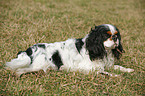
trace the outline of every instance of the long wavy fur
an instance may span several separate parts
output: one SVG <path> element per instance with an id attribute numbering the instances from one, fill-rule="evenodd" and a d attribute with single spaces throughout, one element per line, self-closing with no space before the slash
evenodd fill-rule
<path id="1" fill-rule="evenodd" d="M 95 29 L 91 29 L 90 34 L 89 34 L 87 39 L 86 40 L 86 49 L 88 50 L 89 54 L 91 60 L 99 59 L 103 59 L 106 54 L 105 48 L 103 44 L 104 40 L 103 39 L 103 35 L 102 35 L 105 30 L 106 29 L 102 26 L 103 27 L 99 26 L 95 26 Z"/>
<path id="2" fill-rule="evenodd" d="M 86 49 L 88 50 L 89 54 L 91 60 L 99 59 L 103 59 L 105 55 L 106 56 L 107 56 L 104 45 L 103 44 L 104 40 L 105 42 L 105 37 L 104 39 L 103 34 L 107 32 L 108 30 L 109 32 L 108 28 L 105 27 L 105 26 L 99 25 L 101 26 L 95 26 L 95 29 L 91 29 L 90 34 L 89 34 L 87 39 L 86 40 Z M 115 27 L 118 32 L 117 34 L 119 41 L 119 46 L 114 49 L 112 49 L 112 54 L 113 54 L 115 58 L 119 59 L 121 55 L 121 53 L 119 53 L 122 52 L 123 54 L 124 51 L 120 41 L 121 41 L 121 38 L 119 30 L 118 31 L 117 27 Z M 118 53 L 117 49 L 118 49 L 121 51 L 119 52 Z"/>

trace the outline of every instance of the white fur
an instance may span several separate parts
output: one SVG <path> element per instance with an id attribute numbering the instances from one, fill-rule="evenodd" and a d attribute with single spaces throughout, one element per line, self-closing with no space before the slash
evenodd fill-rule
<path id="1" fill-rule="evenodd" d="M 108 26 L 113 36 L 116 31 L 116 29 L 114 28 L 115 27 L 110 24 L 103 24 L 107 26 Z"/>
<path id="2" fill-rule="evenodd" d="M 133 72 L 134 70 L 135 69 L 125 68 L 123 67 L 118 65 L 114 65 L 114 69 L 117 70 L 119 70 L 123 72 Z"/>
<path id="3" fill-rule="evenodd" d="M 52 60 L 52 56 L 56 51 L 57 49 L 59 52 L 59 54 L 63 63 L 63 65 L 59 68 L 62 70 L 73 71 L 77 71 L 85 73 L 88 73 L 93 71 L 97 71 L 97 73 L 103 73 L 112 76 L 112 74 L 108 74 L 110 73 L 104 71 L 104 68 L 107 67 L 109 68 L 113 66 L 114 64 L 114 57 L 112 54 L 111 50 L 116 43 L 120 41 L 116 40 L 118 41 L 114 43 L 114 42 L 108 39 L 104 44 L 105 47 L 109 47 L 111 49 L 106 49 L 107 55 L 107 57 L 105 57 L 102 59 L 97 59 L 93 61 L 90 60 L 88 51 L 86 49 L 86 44 L 85 46 L 86 39 L 88 38 L 88 34 L 86 37 L 81 40 L 85 43 L 80 51 L 80 54 L 76 48 L 75 41 L 76 43 L 76 39 L 69 39 L 65 41 L 52 43 L 40 43 L 45 45 L 45 48 L 42 48 L 37 46 L 33 46 L 31 47 L 33 54 L 32 53 L 33 61 L 31 65 L 31 60 L 29 56 L 25 53 L 27 52 L 23 52 L 17 56 L 19 57 L 10 61 L 12 62 L 7 62 L 6 65 L 7 66 L 11 68 L 13 70 L 19 75 L 23 74 L 23 73 L 35 71 L 44 70 L 45 73 L 48 68 L 58 69 L 57 68 L 57 67 Z M 115 65 L 114 68 L 115 69 L 119 69 L 124 72 L 130 72 L 134 71 L 132 69 L 128 69 L 120 66 Z M 110 25 L 105 25 L 110 27 L 111 32 L 115 32 L 116 30 Z M 117 76 L 116 74 L 115 76 Z"/>
<path id="4" fill-rule="evenodd" d="M 107 48 L 113 49 L 113 48 L 118 45 L 119 45 L 119 41 L 118 38 L 116 42 L 115 43 L 112 39 L 111 41 L 109 37 L 104 43 L 104 46 Z M 114 46 L 114 45 L 115 45 L 115 46 Z"/>
<path id="5" fill-rule="evenodd" d="M 99 60 L 91 61 L 89 58 L 89 56 L 87 51 L 85 48 L 85 44 L 83 47 L 79 55 L 78 51 L 76 50 L 75 43 L 75 39 L 69 39 L 63 42 L 57 42 L 48 44 L 46 43 L 45 42 L 46 48 L 45 50 L 41 48 L 39 48 L 35 53 L 34 59 L 35 58 L 32 64 L 30 64 L 30 59 L 26 54 L 25 52 L 18 55 L 18 58 L 14 59 L 10 62 L 7 62 L 6 65 L 17 72 L 17 74 L 20 74 L 28 72 L 37 71 L 43 69 L 46 73 L 46 70 L 50 67 L 54 69 L 56 69 L 56 67 L 54 63 L 50 60 L 49 60 L 54 52 L 56 51 L 54 50 L 58 50 L 60 53 L 63 64 L 60 69 L 66 70 L 69 71 L 79 71 L 84 73 L 88 73 L 92 71 L 99 70 L 97 71 L 103 72 L 106 65 L 109 66 L 111 65 L 112 66 L 114 62 L 114 59 L 111 53 L 107 53 L 110 55 L 108 57 L 103 59 L 104 60 Z M 63 44 L 64 42 L 65 44 L 65 45 Z M 48 58 L 47 59 L 47 60 L 44 59 Z M 25 56 L 22 56 L 23 55 Z"/>
<path id="6" fill-rule="evenodd" d="M 6 66 L 8 66 L 12 69 L 15 70 L 19 68 L 28 67 L 31 61 L 29 56 L 24 52 L 24 53 L 18 55 L 18 58 L 10 60 L 12 61 L 10 62 L 6 62 Z"/>
<path id="7" fill-rule="evenodd" d="M 5 64 L 14 70 L 16 70 L 17 74 L 20 75 L 27 72 L 38 71 L 42 69 L 43 69 L 45 73 L 47 69 L 51 67 L 51 68 L 56 69 L 57 69 L 55 65 L 51 60 L 49 60 L 54 52 L 57 50 L 60 52 L 62 61 L 63 61 L 63 67 L 62 65 L 60 69 L 62 70 L 73 71 L 77 71 L 85 73 L 89 73 L 89 72 L 97 70 L 97 72 L 107 74 L 111 76 L 113 75 L 105 72 L 104 71 L 104 67 L 112 67 L 114 63 L 114 57 L 113 57 L 111 52 L 108 51 L 108 56 L 102 60 L 101 59 L 99 60 L 91 61 L 89 58 L 89 56 L 87 51 L 85 48 L 85 44 L 83 47 L 79 55 L 78 51 L 76 50 L 75 43 L 75 39 L 68 39 L 67 41 L 61 42 L 50 43 L 50 44 L 45 43 L 46 47 L 46 49 L 39 48 L 35 54 L 35 58 L 32 64 L 30 64 L 30 59 L 26 54 L 25 52 L 21 54 L 18 55 L 18 58 L 14 59 L 10 62 L 8 62 Z M 131 72 L 129 71 L 124 71 L 125 69 L 122 71 L 125 72 Z M 116 70 L 119 67 L 115 67 Z M 65 43 L 65 45 L 62 44 Z M 48 58 L 47 59 L 47 60 L 44 59 Z M 121 68 L 123 69 L 122 66 Z"/>
<path id="8" fill-rule="evenodd" d="M 115 44 L 118 45 L 119 45 L 119 41 L 118 38 L 116 42 L 115 42 L 109 38 L 104 42 L 104 46 L 108 48 L 113 48 Z M 109 24 L 103 24 L 108 27 L 109 27 L 110 31 L 112 34 L 113 36 L 116 31 L 118 31 L 114 28 L 115 27 Z"/>

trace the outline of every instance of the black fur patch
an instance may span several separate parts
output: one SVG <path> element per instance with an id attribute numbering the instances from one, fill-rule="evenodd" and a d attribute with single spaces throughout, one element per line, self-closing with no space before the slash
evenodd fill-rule
<path id="1" fill-rule="evenodd" d="M 30 63 L 31 65 L 33 61 L 33 57 L 31 56 L 32 54 L 32 49 L 30 47 L 25 51 L 30 58 L 31 59 L 31 63 Z"/>
<path id="2" fill-rule="evenodd" d="M 19 51 L 17 54 L 17 56 L 23 52 L 25 51 Z"/>
<path id="3" fill-rule="evenodd" d="M 79 53 L 80 53 L 80 49 L 81 51 L 83 44 L 84 46 L 84 42 L 82 41 L 82 37 L 81 39 L 76 39 L 75 45 Z"/>
<path id="4" fill-rule="evenodd" d="M 35 50 L 34 52 L 35 52 L 39 49 L 37 47 L 39 46 L 36 44 L 31 47 L 31 48 Z"/>
<path id="5" fill-rule="evenodd" d="M 38 44 L 38 47 L 44 48 L 45 50 L 45 45 L 43 44 Z"/>
<path id="6" fill-rule="evenodd" d="M 90 60 L 101 59 L 102 59 L 107 55 L 105 49 L 105 48 L 103 44 L 103 42 L 107 39 L 103 37 L 104 35 L 108 30 L 108 28 L 102 25 L 98 26 L 95 26 L 95 29 L 91 29 L 90 34 L 89 34 L 87 39 L 86 40 L 86 49 L 88 50 L 89 54 Z"/>
<path id="7" fill-rule="evenodd" d="M 27 55 L 30 56 L 32 55 L 32 49 L 30 48 L 29 47 L 26 51 Z"/>
<path id="8" fill-rule="evenodd" d="M 59 69 L 63 64 L 61 58 L 61 57 L 58 51 L 56 51 L 52 56 L 52 60 L 54 64 L 58 67 L 58 71 Z"/>

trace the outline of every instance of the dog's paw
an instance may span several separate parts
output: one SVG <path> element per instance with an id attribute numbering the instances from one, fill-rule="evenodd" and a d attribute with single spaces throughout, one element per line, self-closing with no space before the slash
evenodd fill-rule
<path id="1" fill-rule="evenodd" d="M 16 76 L 18 77 L 22 77 L 20 76 L 24 73 L 20 72 L 16 72 Z"/>
<path id="2" fill-rule="evenodd" d="M 129 73 L 134 71 L 134 69 L 128 68 L 127 67 L 126 72 L 130 72 Z"/>
<path id="3" fill-rule="evenodd" d="M 16 70 L 16 74 L 19 78 L 24 72 L 21 71 L 21 69 L 18 69 Z"/>

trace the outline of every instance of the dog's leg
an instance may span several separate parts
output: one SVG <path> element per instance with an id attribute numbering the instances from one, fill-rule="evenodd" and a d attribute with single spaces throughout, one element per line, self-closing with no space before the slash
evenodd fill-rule
<path id="1" fill-rule="evenodd" d="M 20 76 L 25 73 L 37 71 L 42 70 L 39 68 L 34 68 L 28 67 L 30 68 L 22 68 L 17 70 L 16 73 L 19 77 Z"/>
<path id="2" fill-rule="evenodd" d="M 127 68 L 117 65 L 114 65 L 114 68 L 115 70 L 119 70 L 123 72 L 133 72 L 134 70 L 135 69 Z"/>
<path id="3" fill-rule="evenodd" d="M 23 74 L 25 73 L 38 71 L 42 69 L 43 68 L 34 68 L 28 67 L 30 68 L 22 68 L 17 70 L 16 73 L 18 77 L 19 75 L 19 77 Z"/>
<path id="4" fill-rule="evenodd" d="M 120 75 L 113 74 L 103 71 L 98 71 L 97 74 L 103 74 L 113 77 L 113 76 L 116 77 Z"/>

